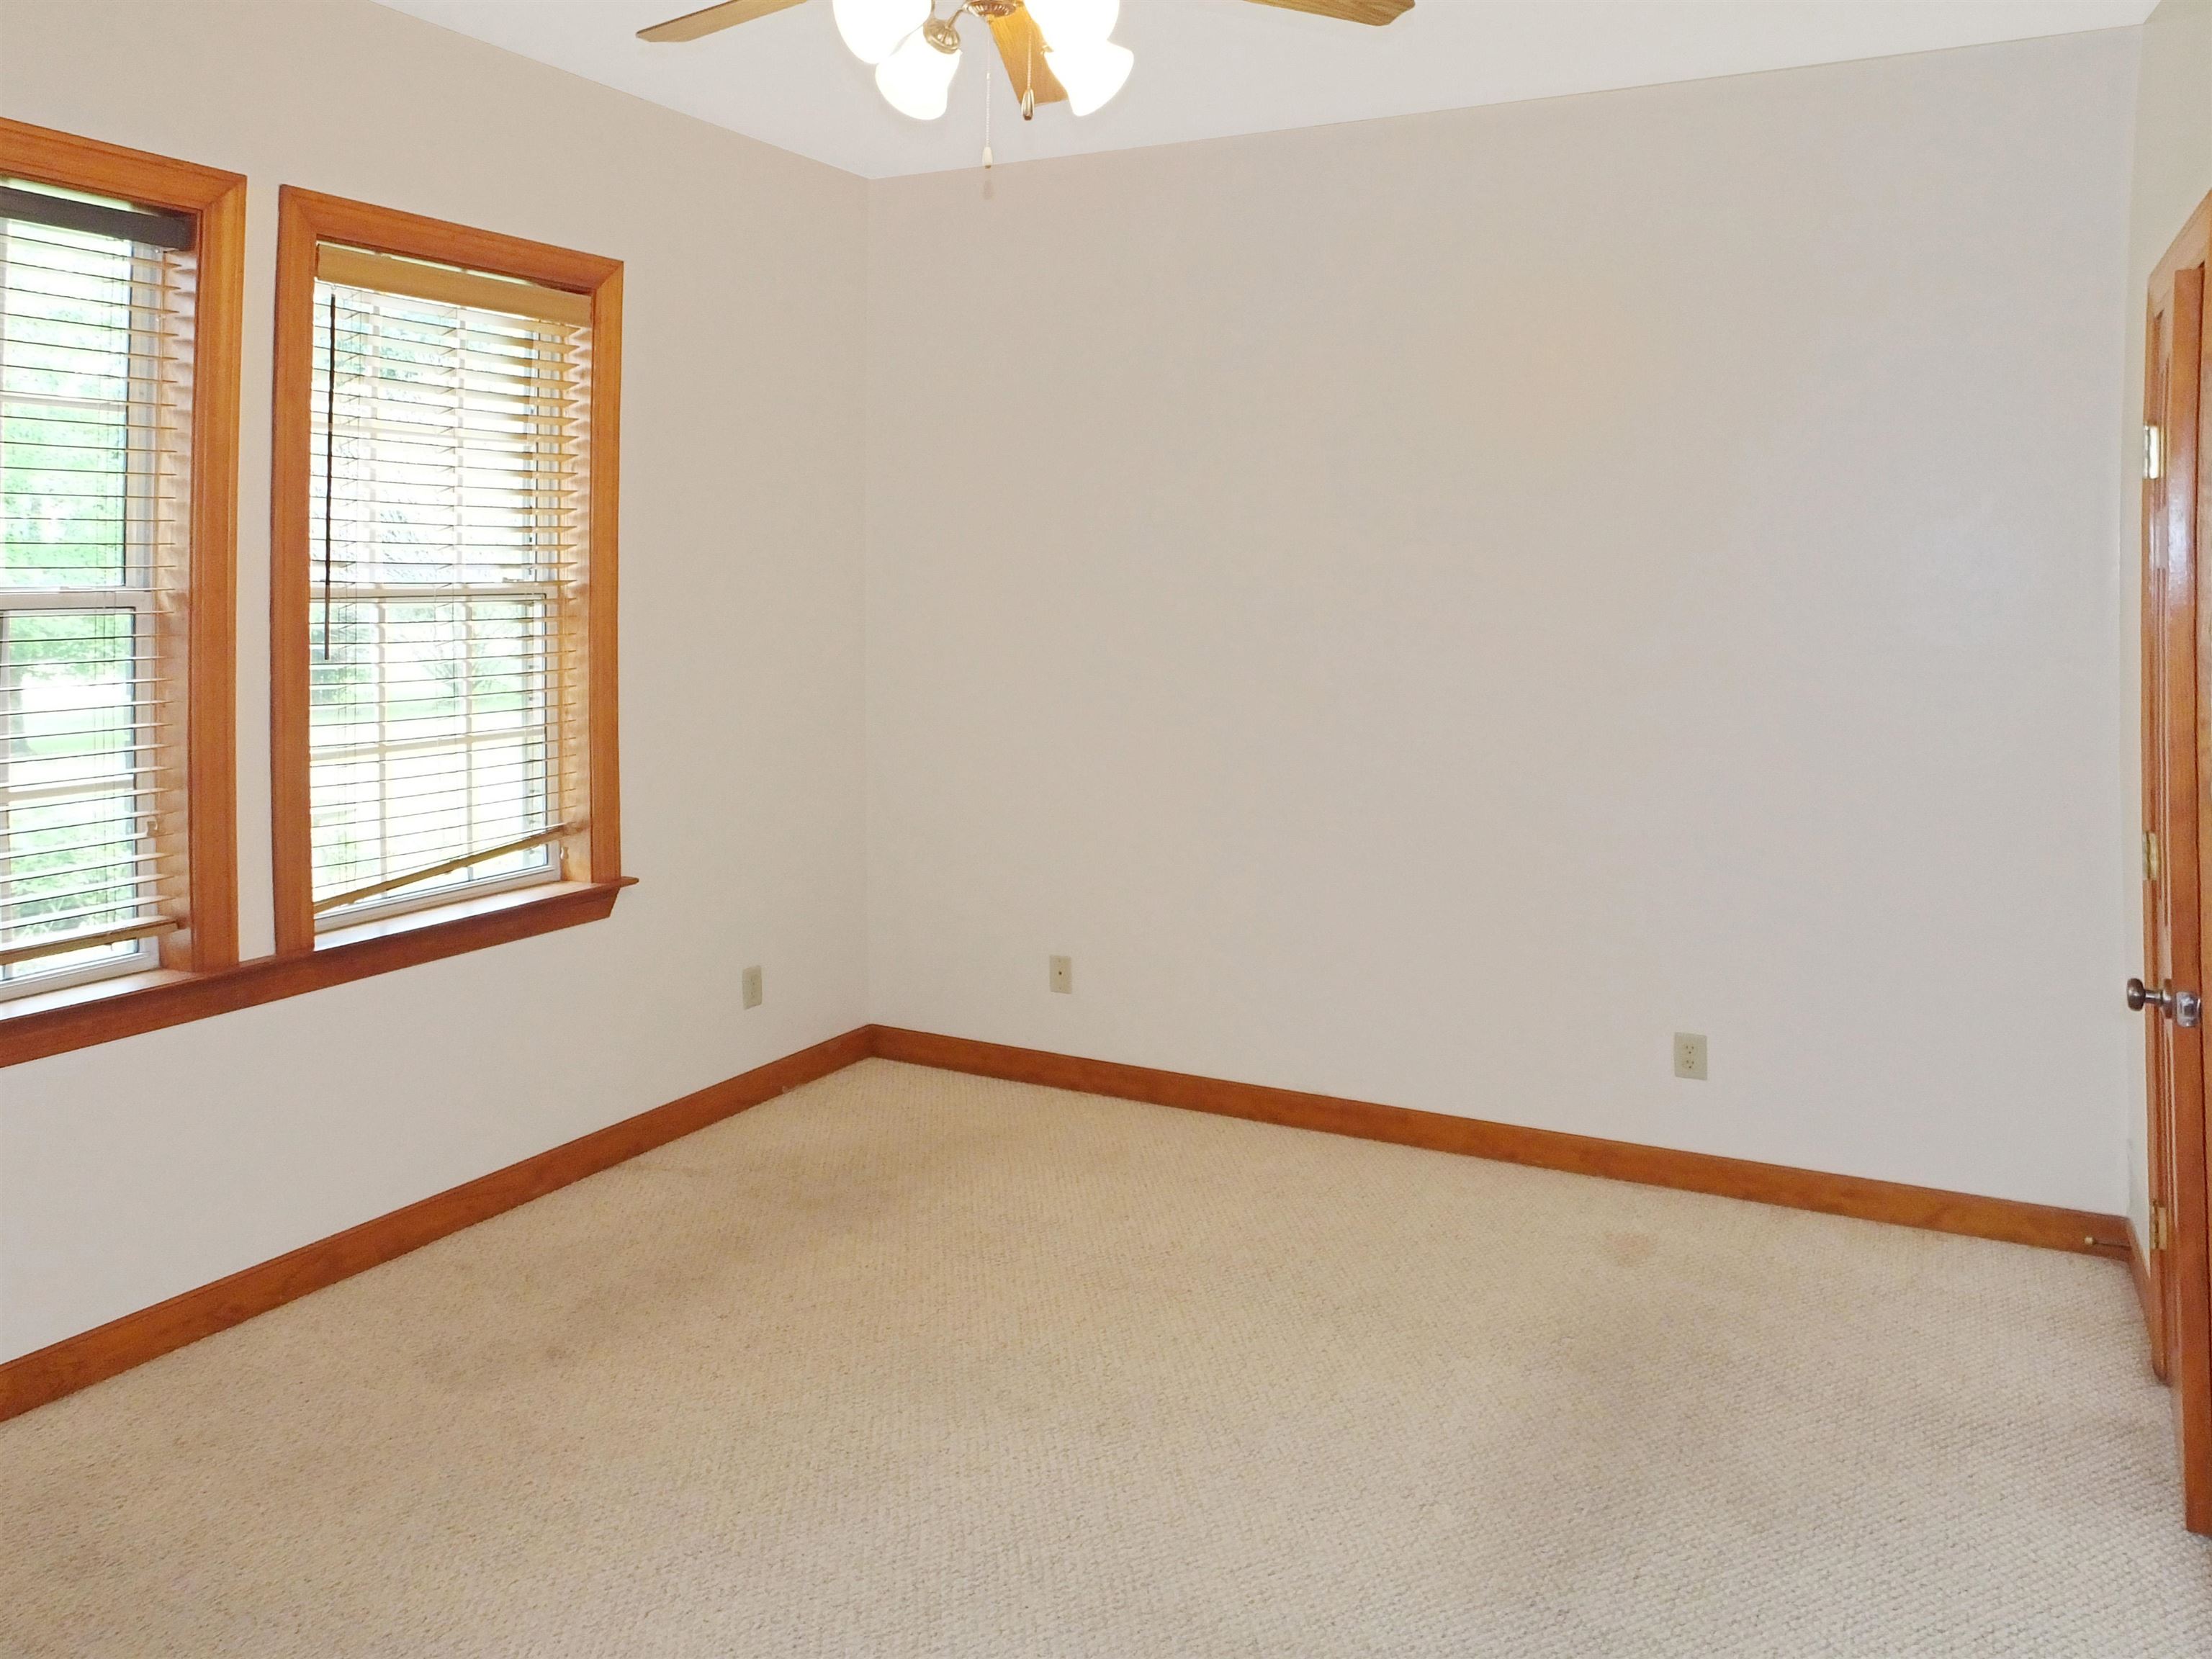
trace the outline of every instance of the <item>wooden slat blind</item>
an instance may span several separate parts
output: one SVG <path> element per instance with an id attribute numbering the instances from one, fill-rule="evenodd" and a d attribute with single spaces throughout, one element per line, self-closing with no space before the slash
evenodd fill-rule
<path id="1" fill-rule="evenodd" d="M 590 296 L 516 280 L 334 244 L 321 244 L 317 250 L 317 278 L 331 284 L 425 299 L 463 308 L 540 319 L 567 326 L 588 325 L 592 318 Z"/>
<path id="2" fill-rule="evenodd" d="M 192 252 L 23 217 L 0 217 L 0 996 L 160 963 L 158 936 L 186 927 L 189 879 L 185 846 L 185 600 L 190 549 L 195 263 Z M 128 226 L 135 216 L 109 209 L 113 222 Z"/>
<path id="3" fill-rule="evenodd" d="M 319 927 L 339 926 L 392 908 L 563 874 L 564 844 L 578 838 L 586 678 L 581 657 L 588 566 L 589 301 L 557 290 L 327 245 L 319 250 L 311 415 L 309 793 L 313 906 Z"/>

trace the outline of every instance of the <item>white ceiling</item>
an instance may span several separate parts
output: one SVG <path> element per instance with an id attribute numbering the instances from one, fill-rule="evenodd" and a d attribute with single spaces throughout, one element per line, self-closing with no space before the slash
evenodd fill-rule
<path id="1" fill-rule="evenodd" d="M 1235 0 L 1125 0 L 1115 38 L 1138 56 L 1129 84 L 1108 107 L 1079 121 L 1062 106 L 1046 106 L 1024 126 L 983 27 L 972 18 L 949 113 L 937 123 L 915 123 L 890 110 L 836 35 L 828 0 L 817 0 L 687 45 L 651 46 L 635 40 L 636 29 L 704 5 L 708 0 L 383 0 L 397 9 L 862 176 L 877 178 L 975 167 L 981 150 L 984 84 L 993 97 L 994 151 L 1000 161 L 1020 161 L 1982 44 L 2142 23 L 2154 0 L 1428 0 L 1380 30 Z"/>

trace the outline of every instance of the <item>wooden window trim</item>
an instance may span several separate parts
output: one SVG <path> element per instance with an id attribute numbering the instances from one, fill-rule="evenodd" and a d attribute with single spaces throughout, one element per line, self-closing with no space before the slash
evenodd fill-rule
<path id="1" fill-rule="evenodd" d="M 241 175 L 0 118 L 0 174 L 100 194 L 191 216 L 197 221 L 189 563 L 187 568 L 185 788 L 188 936 L 173 975 L 225 973 L 237 963 L 235 685 L 237 466 L 246 179 Z M 0 1005 L 0 1053 L 16 1018 L 18 999 Z M 80 988 L 95 997 L 120 981 L 96 981 Z"/>
<path id="2" fill-rule="evenodd" d="M 590 603 L 586 623 L 588 795 L 583 881 L 517 890 L 499 914 L 526 911 L 534 904 L 565 915 L 576 910 L 575 892 L 605 893 L 607 908 L 626 880 L 620 872 L 617 624 L 622 265 L 618 261 L 285 185 L 280 192 L 276 301 L 271 482 L 270 704 L 273 883 L 277 959 L 356 955 L 357 929 L 317 934 L 312 904 L 308 713 L 311 616 L 313 308 L 319 246 L 325 242 L 513 277 L 585 296 L 589 301 L 592 341 L 588 522 Z M 385 926 L 387 938 L 432 934 L 459 941 L 474 937 L 466 925 L 485 899 L 415 911 Z M 459 941 L 441 955 L 477 946 Z"/>
<path id="3" fill-rule="evenodd" d="M 236 928 L 235 622 L 236 441 L 243 297 L 245 180 L 242 177 L 0 118 L 0 172 L 199 216 L 201 310 L 196 319 L 193 534 L 188 774 L 194 949 L 191 965 L 71 987 L 0 1003 L 0 1068 L 214 1016 L 365 977 L 606 918 L 629 878 L 620 875 L 616 691 L 616 577 L 622 267 L 618 263 L 291 189 L 283 191 L 277 327 L 278 372 L 271 507 L 278 553 L 272 575 L 272 792 L 276 807 L 279 954 L 240 962 Z M 304 399 L 289 457 L 283 400 L 286 279 L 301 283 L 281 253 L 305 261 L 304 295 L 312 306 L 313 244 L 325 237 L 376 250 L 501 272 L 590 296 L 594 334 L 592 553 L 588 744 L 592 781 L 589 878 L 483 895 L 313 937 L 307 880 L 305 677 L 307 613 L 304 558 L 289 568 L 296 600 L 287 614 L 282 532 L 288 510 L 304 532 L 308 487 Z M 300 811 L 289 853 L 300 915 L 289 920 L 282 904 L 288 847 L 283 809 L 289 784 Z M 282 703 L 287 623 L 296 647 L 291 708 Z M 304 378 L 312 349 L 288 366 Z M 283 748 L 289 715 L 297 750 Z M 305 932 L 307 948 L 281 949 Z"/>
<path id="4" fill-rule="evenodd" d="M 0 1017 L 0 1067 L 186 1023 L 410 966 L 605 919 L 628 879 L 605 883 L 561 884 L 513 890 L 372 922 L 327 935 L 312 953 L 258 957 L 208 975 L 160 971 L 16 999 Z"/>

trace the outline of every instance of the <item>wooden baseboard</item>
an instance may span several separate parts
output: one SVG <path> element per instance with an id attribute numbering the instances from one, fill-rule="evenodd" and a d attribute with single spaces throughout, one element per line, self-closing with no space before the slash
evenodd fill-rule
<path id="1" fill-rule="evenodd" d="M 865 1026 L 563 1145 L 456 1188 L 0 1365 L 0 1421 L 59 1398 L 645 1152 L 866 1058 L 872 1050 L 872 1032 Z"/>
<path id="2" fill-rule="evenodd" d="M 2118 1217 L 1605 1139 L 885 1027 L 873 1027 L 873 1053 L 881 1057 L 960 1072 L 1506 1162 L 2127 1261 L 2131 1255 L 2126 1220 Z"/>
<path id="3" fill-rule="evenodd" d="M 0 1421 L 71 1393 L 651 1150 L 869 1056 L 1353 1137 L 1997 1240 L 2102 1255 L 2135 1264 L 2139 1291 L 2148 1296 L 2148 1278 L 2125 1218 L 1515 1126 L 874 1025 L 856 1030 L 331 1237 L 0 1365 Z"/>

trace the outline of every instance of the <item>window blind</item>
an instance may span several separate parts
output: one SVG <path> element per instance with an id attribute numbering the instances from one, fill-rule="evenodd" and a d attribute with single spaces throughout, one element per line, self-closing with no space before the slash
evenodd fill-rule
<path id="1" fill-rule="evenodd" d="M 159 963 L 158 936 L 185 925 L 188 882 L 183 841 L 184 611 L 190 506 L 194 258 L 176 220 L 9 187 L 0 199 L 0 997 Z M 78 227 L 88 222 L 157 238 L 161 244 Z"/>
<path id="2" fill-rule="evenodd" d="M 580 297 L 471 272 L 329 246 L 319 250 L 311 441 L 309 790 L 312 894 L 319 927 L 343 925 L 389 910 L 561 875 L 561 841 L 574 833 L 566 776 L 581 754 L 581 586 L 586 556 L 590 331 Z"/>

